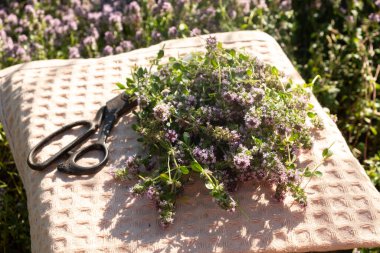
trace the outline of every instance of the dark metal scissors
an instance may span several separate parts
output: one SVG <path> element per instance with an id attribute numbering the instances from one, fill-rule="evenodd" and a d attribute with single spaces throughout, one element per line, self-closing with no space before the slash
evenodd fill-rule
<path id="1" fill-rule="evenodd" d="M 68 174 L 81 175 L 95 174 L 104 166 L 108 158 L 108 150 L 105 144 L 106 140 L 109 135 L 111 130 L 116 122 L 122 115 L 131 111 L 137 105 L 137 101 L 130 98 L 124 92 L 105 103 L 107 104 L 101 107 L 92 121 L 86 120 L 77 121 L 64 126 L 40 141 L 30 152 L 28 156 L 27 162 L 31 169 L 41 171 L 58 159 L 68 154 L 69 156 L 68 160 L 58 165 L 57 168 L 60 171 Z M 86 131 L 71 142 L 54 155 L 45 161 L 40 163 L 34 162 L 37 152 L 48 145 L 48 143 L 56 137 L 77 126 L 84 126 Z M 102 151 L 103 157 L 97 165 L 89 166 L 81 166 L 76 162 L 87 153 L 95 150 Z M 100 126 L 100 130 L 98 140 L 94 143 L 84 147 L 72 153 L 72 149 L 73 149 L 92 135 Z"/>

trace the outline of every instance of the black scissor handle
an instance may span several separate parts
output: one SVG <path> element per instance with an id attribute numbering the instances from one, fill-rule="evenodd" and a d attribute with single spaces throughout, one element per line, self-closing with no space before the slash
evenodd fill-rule
<path id="1" fill-rule="evenodd" d="M 56 160 L 69 152 L 69 151 L 89 137 L 90 135 L 94 133 L 97 127 L 94 122 L 85 120 L 80 120 L 82 121 L 77 121 L 66 125 L 51 134 L 40 141 L 30 152 L 28 156 L 27 163 L 31 169 L 41 171 L 47 167 Z M 54 138 L 77 126 L 83 126 L 87 129 L 84 133 L 80 135 L 74 140 L 68 144 L 55 154 L 45 161 L 38 163 L 34 162 L 36 154 L 44 147 Z"/>
<path id="2" fill-rule="evenodd" d="M 60 163 L 57 167 L 58 171 L 69 174 L 78 175 L 88 175 L 97 173 L 106 163 L 108 159 L 108 150 L 104 142 L 98 142 L 91 144 L 80 149 L 73 153 L 67 161 Z M 102 151 L 103 155 L 102 159 L 96 164 L 91 166 L 82 166 L 76 163 L 79 159 L 88 153 L 95 150 Z"/>

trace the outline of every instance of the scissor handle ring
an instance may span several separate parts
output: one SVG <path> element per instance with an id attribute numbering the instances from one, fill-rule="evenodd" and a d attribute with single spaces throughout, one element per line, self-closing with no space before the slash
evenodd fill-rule
<path id="1" fill-rule="evenodd" d="M 109 153 L 107 147 L 106 147 L 104 142 L 98 142 L 91 144 L 80 149 L 71 155 L 69 159 L 65 162 L 62 163 L 57 166 L 58 171 L 68 174 L 79 175 L 88 175 L 97 173 L 106 163 L 108 159 L 108 155 Z M 96 164 L 92 166 L 82 166 L 77 164 L 77 161 L 87 153 L 95 150 L 99 150 L 103 152 L 103 158 Z"/>
<path id="2" fill-rule="evenodd" d="M 96 130 L 96 126 L 93 122 L 85 120 L 80 120 L 82 121 L 77 121 L 66 125 L 51 134 L 40 141 L 30 152 L 28 156 L 27 163 L 31 169 L 41 171 L 47 167 L 56 160 L 62 156 L 68 153 L 68 151 L 82 142 L 90 136 Z M 85 126 L 88 130 L 64 147 L 58 152 L 45 161 L 40 163 L 37 163 L 33 161 L 35 159 L 36 153 L 42 149 L 50 141 L 55 137 L 67 131 L 77 126 Z"/>

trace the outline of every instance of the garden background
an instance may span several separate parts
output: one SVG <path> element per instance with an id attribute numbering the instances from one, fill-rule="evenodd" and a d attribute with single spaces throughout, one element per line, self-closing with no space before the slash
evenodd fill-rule
<path id="1" fill-rule="evenodd" d="M 375 186 L 380 190 L 380 83 L 380 0 L 235 0 L 143 0 L 139 1 L 121 0 L 33 0 L 21 1 L 1 0 L 0 5 L 0 69 L 16 64 L 34 60 L 100 57 L 106 55 L 116 54 L 151 45 L 167 39 L 181 38 L 216 32 L 259 29 L 272 35 L 280 44 L 305 80 L 309 81 L 317 75 L 321 76 L 314 88 L 314 93 L 320 102 L 332 115 L 336 115 L 337 123 L 353 153 L 363 165 Z M 25 193 L 13 161 L 5 135 L 0 124 L 0 247 L 3 252 L 30 252 L 30 241 Z M 361 251 L 369 252 L 368 248 Z"/>

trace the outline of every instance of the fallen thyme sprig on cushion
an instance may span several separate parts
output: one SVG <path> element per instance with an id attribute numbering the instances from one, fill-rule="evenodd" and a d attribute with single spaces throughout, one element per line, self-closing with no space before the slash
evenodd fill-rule
<path id="1" fill-rule="evenodd" d="M 140 181 L 131 189 L 134 194 L 144 194 L 155 202 L 158 209 L 161 225 L 166 226 L 173 222 L 176 197 L 183 189 L 185 183 L 195 175 L 199 175 L 205 182 L 205 186 L 220 207 L 229 211 L 234 211 L 237 204 L 228 192 L 236 190 L 241 182 L 252 180 L 270 183 L 276 187 L 274 197 L 281 202 L 288 191 L 301 206 L 306 206 L 307 202 L 305 193 L 299 182 L 302 177 L 321 176 L 320 171 L 313 169 L 296 167 L 297 151 L 311 147 L 311 128 L 321 126 L 320 120 L 309 101 L 310 93 L 307 89 L 311 85 L 298 85 L 284 79 L 282 74 L 274 67 L 262 64 L 258 59 L 231 49 L 225 49 L 211 36 L 206 42 L 206 53 L 194 53 L 184 59 L 169 58 L 169 63 L 159 64 L 160 60 L 164 55 L 164 51 L 160 50 L 150 69 L 136 68 L 131 78 L 127 79 L 126 85 L 118 84 L 120 88 L 139 101 L 140 109 L 136 112 L 137 122 L 133 127 L 140 135 L 140 140 L 144 147 L 144 153 L 134 155 L 128 158 L 126 167 L 115 172 L 115 177 L 121 179 L 133 176 L 139 177 Z"/>

